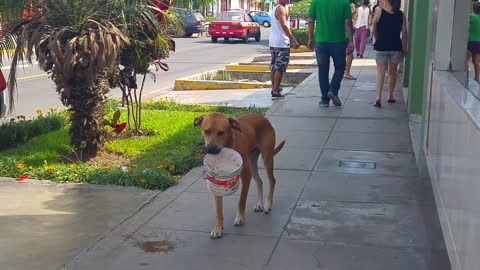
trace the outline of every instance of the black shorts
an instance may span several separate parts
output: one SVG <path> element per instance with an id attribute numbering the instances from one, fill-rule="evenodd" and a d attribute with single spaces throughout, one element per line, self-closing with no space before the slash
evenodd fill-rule
<path id="1" fill-rule="evenodd" d="M 290 48 L 284 48 L 270 47 L 271 57 L 271 63 L 270 70 L 274 71 L 273 70 L 282 72 L 286 72 L 289 63 L 290 55 Z"/>
<path id="2" fill-rule="evenodd" d="M 479 54 L 480 52 L 480 42 L 476 41 L 468 41 L 467 49 L 473 54 Z"/>

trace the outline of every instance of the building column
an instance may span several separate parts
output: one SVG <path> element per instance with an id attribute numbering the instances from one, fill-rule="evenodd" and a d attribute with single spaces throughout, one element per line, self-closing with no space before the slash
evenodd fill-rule
<path id="1" fill-rule="evenodd" d="M 408 93 L 408 112 L 414 114 L 422 114 L 427 92 L 429 73 L 429 66 L 431 62 L 432 34 L 433 5 L 432 0 L 409 0 L 411 6 L 413 4 L 413 13 L 409 14 L 409 19 L 412 27 L 410 35 L 411 45 L 409 48 L 409 56 Z"/>

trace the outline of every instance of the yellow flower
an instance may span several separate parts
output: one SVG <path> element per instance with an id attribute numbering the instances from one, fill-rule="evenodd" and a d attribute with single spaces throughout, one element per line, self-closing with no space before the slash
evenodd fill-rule
<path id="1" fill-rule="evenodd" d="M 187 142 L 188 141 L 184 140 L 180 143 L 185 144 L 187 144 Z"/>
<path id="2" fill-rule="evenodd" d="M 179 179 L 179 176 L 173 176 L 173 179 L 175 183 L 178 183 Z"/>
<path id="3" fill-rule="evenodd" d="M 159 165 L 157 168 L 160 170 L 163 170 L 167 167 L 164 165 Z"/>
<path id="4" fill-rule="evenodd" d="M 54 112 L 58 109 L 51 107 L 50 107 L 49 110 L 52 114 Z"/>
<path id="5" fill-rule="evenodd" d="M 75 169 L 77 166 L 77 164 L 73 163 L 71 165 L 70 163 L 70 167 L 73 169 Z"/>
<path id="6" fill-rule="evenodd" d="M 39 109 L 40 110 L 36 110 L 36 112 L 39 117 L 43 116 L 44 112 L 43 110 Z"/>
<path id="7" fill-rule="evenodd" d="M 145 182 L 145 178 L 144 180 L 143 178 L 138 181 L 142 184 L 146 183 Z"/>
<path id="8" fill-rule="evenodd" d="M 145 102 L 148 104 L 153 104 L 154 103 L 154 99 L 152 98 L 149 99 Z"/>
<path id="9" fill-rule="evenodd" d="M 17 168 L 20 169 L 24 169 L 25 165 L 20 163 L 21 164 L 17 164 Z"/>
<path id="10" fill-rule="evenodd" d="M 169 169 L 170 171 L 174 171 L 175 170 L 175 166 L 171 165 L 170 164 Z"/>
<path id="11" fill-rule="evenodd" d="M 43 169 L 46 171 L 55 171 L 56 169 L 56 167 L 52 165 L 53 166 L 48 166 Z"/>
<path id="12" fill-rule="evenodd" d="M 97 151 L 96 155 L 98 156 L 102 156 L 103 154 L 103 152 L 101 151 Z"/>
<path id="13" fill-rule="evenodd" d="M 135 164 L 133 164 L 132 167 L 135 168 L 138 166 Z"/>

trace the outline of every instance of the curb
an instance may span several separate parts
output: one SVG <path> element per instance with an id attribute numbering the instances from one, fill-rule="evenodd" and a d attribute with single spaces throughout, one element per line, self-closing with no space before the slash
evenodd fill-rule
<path id="1" fill-rule="evenodd" d="M 270 66 L 268 65 L 255 65 L 245 64 L 242 64 L 238 65 L 227 65 L 225 66 L 225 70 L 232 71 L 252 71 L 261 72 L 270 71 Z M 299 64 L 295 65 L 289 65 L 287 69 L 288 70 L 294 70 L 309 69 L 316 68 L 316 66 L 310 65 L 303 65 Z"/>
<path id="2" fill-rule="evenodd" d="M 306 47 L 301 47 L 297 49 L 292 49 L 291 48 L 290 53 L 300 53 L 313 52 Z"/>
<path id="3" fill-rule="evenodd" d="M 190 79 L 177 79 L 175 83 L 173 90 L 175 91 L 188 90 L 219 90 L 240 89 L 245 90 L 250 89 L 267 88 L 271 86 L 265 83 L 243 82 L 221 81 L 192 80 Z"/>

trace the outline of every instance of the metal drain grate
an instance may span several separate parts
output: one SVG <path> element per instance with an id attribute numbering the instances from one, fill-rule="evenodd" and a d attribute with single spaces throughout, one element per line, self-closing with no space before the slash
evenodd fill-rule
<path id="1" fill-rule="evenodd" d="M 340 160 L 339 165 L 339 167 L 345 168 L 364 169 L 376 169 L 376 162 L 372 161 L 368 161 L 352 160 Z"/>

